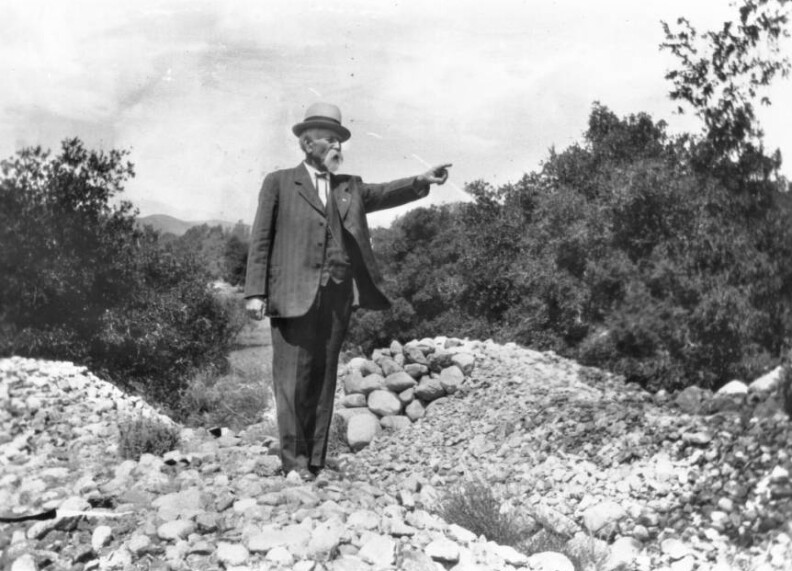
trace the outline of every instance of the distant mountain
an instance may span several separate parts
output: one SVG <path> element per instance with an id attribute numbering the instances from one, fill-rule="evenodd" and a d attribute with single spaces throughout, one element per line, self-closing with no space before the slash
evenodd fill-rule
<path id="1" fill-rule="evenodd" d="M 237 223 L 214 219 L 195 221 L 184 221 L 169 215 L 159 214 L 154 214 L 138 218 L 138 224 L 142 226 L 150 226 L 162 233 L 171 233 L 177 236 L 183 235 L 189 228 L 205 224 L 209 226 L 221 226 L 225 229 L 232 230 Z"/>

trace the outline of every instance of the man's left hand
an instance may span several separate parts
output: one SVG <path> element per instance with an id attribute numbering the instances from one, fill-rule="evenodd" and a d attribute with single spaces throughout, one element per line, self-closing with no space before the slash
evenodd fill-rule
<path id="1" fill-rule="evenodd" d="M 419 183 L 434 184 L 441 185 L 445 183 L 449 175 L 448 170 L 452 165 L 450 162 L 446 164 L 443 164 L 433 167 L 428 171 L 416 177 Z"/>

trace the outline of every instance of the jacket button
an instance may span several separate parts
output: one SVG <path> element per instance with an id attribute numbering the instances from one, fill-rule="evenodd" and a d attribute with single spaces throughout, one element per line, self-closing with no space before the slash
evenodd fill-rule
<path id="1" fill-rule="evenodd" d="M 319 268 L 321 267 L 321 263 L 318 263 L 318 262 L 314 264 L 314 267 L 318 269 Z"/>

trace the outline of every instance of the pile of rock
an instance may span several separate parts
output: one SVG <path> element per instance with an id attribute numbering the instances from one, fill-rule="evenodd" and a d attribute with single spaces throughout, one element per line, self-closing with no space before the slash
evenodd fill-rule
<path id="1" fill-rule="evenodd" d="M 782 393 L 782 378 L 784 374 L 783 366 L 779 366 L 748 384 L 740 380 L 733 380 L 723 386 L 715 392 L 694 385 L 686 388 L 674 395 L 673 402 L 683 411 L 689 414 L 700 415 L 709 415 L 729 411 L 744 411 L 750 408 L 750 417 L 765 418 L 771 417 L 783 410 Z M 672 397 L 665 391 L 661 390 L 655 395 L 656 401 L 663 403 Z"/>
<path id="2" fill-rule="evenodd" d="M 476 359 L 472 345 L 468 342 L 452 338 L 439 337 L 432 339 L 413 340 L 404 345 L 394 340 L 388 348 L 374 350 L 370 359 L 354 358 L 347 365 L 340 376 L 339 391 L 336 407 L 336 414 L 341 420 L 342 429 L 346 442 L 354 452 L 366 447 L 381 430 L 400 431 L 425 415 L 428 406 L 459 390 L 473 370 Z"/>

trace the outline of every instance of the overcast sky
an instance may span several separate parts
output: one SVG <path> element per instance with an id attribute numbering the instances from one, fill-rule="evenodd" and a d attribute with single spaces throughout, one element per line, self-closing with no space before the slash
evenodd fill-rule
<path id="1" fill-rule="evenodd" d="M 600 101 L 621 116 L 644 111 L 668 121 L 673 131 L 699 129 L 693 118 L 674 115 L 664 74 L 674 63 L 670 55 L 657 49 L 663 38 L 660 21 L 686 16 L 701 30 L 715 27 L 734 13 L 727 0 L 541 0 L 439 0 L 240 1 L 204 0 L 0 1 L 0 158 L 8 157 L 21 147 L 38 144 L 55 149 L 64 137 L 78 136 L 92 147 L 129 149 L 138 174 L 124 193 L 144 214 L 162 213 L 192 220 L 215 218 L 251 222 L 262 177 L 270 170 L 297 165 L 301 158 L 290 127 L 302 119 L 305 108 L 316 100 L 338 103 L 353 137 L 345 146 L 346 163 L 342 169 L 375 183 L 422 172 L 426 163 L 453 162 L 449 184 L 434 190 L 425 204 L 464 199 L 463 184 L 479 178 L 499 186 L 537 168 L 551 146 L 561 149 L 581 138 L 593 101 Z M 787 79 L 769 93 L 775 105 L 761 112 L 769 146 L 781 149 L 792 165 L 792 86 Z M 371 216 L 374 223 L 386 223 L 405 208 Z"/>

